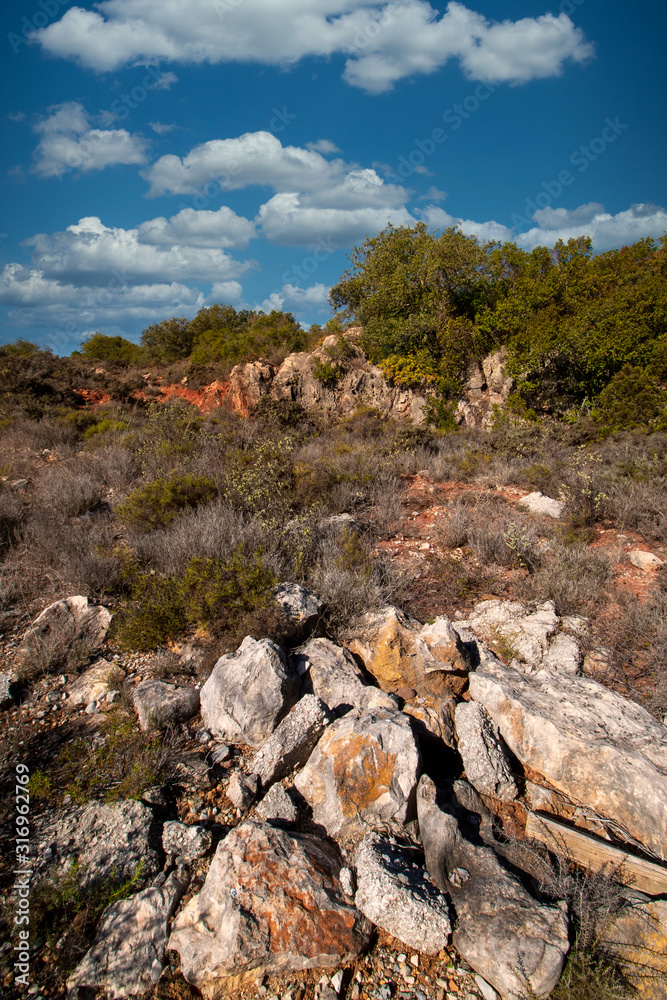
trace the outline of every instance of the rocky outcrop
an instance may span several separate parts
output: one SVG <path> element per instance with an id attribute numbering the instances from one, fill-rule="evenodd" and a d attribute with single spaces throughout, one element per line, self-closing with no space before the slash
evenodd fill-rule
<path id="1" fill-rule="evenodd" d="M 667 1000 L 667 899 L 662 898 L 646 902 L 637 902 L 625 907 L 599 931 L 604 946 L 618 961 L 640 998 L 647 1000 Z"/>
<path id="2" fill-rule="evenodd" d="M 453 943 L 464 959 L 507 1000 L 518 1000 L 526 996 L 527 988 L 535 997 L 547 997 L 559 980 L 569 947 L 566 905 L 546 905 L 533 898 L 514 875 L 503 866 L 495 852 L 487 847 L 473 843 L 462 834 L 456 817 L 437 806 L 435 785 L 424 775 L 420 781 L 417 797 L 419 827 L 429 873 L 439 887 L 450 894 L 456 915 Z"/>
<path id="3" fill-rule="evenodd" d="M 500 739 L 497 728 L 483 708 L 474 702 L 458 704 L 455 711 L 456 730 L 458 746 L 468 780 L 478 792 L 509 801 L 516 797 L 517 789 L 507 752 Z"/>
<path id="4" fill-rule="evenodd" d="M 294 785 L 312 808 L 314 821 L 322 825 L 331 836 L 350 836 L 364 833 L 370 828 L 401 827 L 412 815 L 414 808 L 414 795 L 421 764 L 420 755 L 408 717 L 402 713 L 385 709 L 379 709 L 367 712 L 354 710 L 328 727 L 305 767 L 295 778 Z"/>
<path id="5" fill-rule="evenodd" d="M 361 623 L 357 637 L 350 644 L 350 649 L 361 658 L 366 668 L 384 691 L 395 692 L 407 686 L 420 695 L 442 698 L 452 691 L 452 676 L 465 677 L 470 667 L 464 646 L 448 618 L 441 616 L 432 624 L 424 626 L 397 608 L 389 606 L 379 612 L 368 615 Z"/>
<path id="6" fill-rule="evenodd" d="M 275 825 L 289 825 L 295 822 L 297 818 L 297 810 L 292 799 L 282 784 L 275 783 L 257 806 L 255 812 L 259 818 Z"/>
<path id="7" fill-rule="evenodd" d="M 94 944 L 69 979 L 68 984 L 70 1000 L 78 1000 L 80 987 L 98 988 L 111 1000 L 144 993 L 158 981 L 163 969 L 168 933 L 168 923 L 187 887 L 189 879 L 184 870 L 177 870 L 158 885 L 152 886 L 131 897 L 112 904 L 104 913 L 98 926 Z"/>
<path id="8" fill-rule="evenodd" d="M 392 384 L 385 379 L 380 369 L 371 364 L 355 342 L 359 330 L 351 329 L 345 335 L 348 345 L 343 365 L 330 380 L 317 378 L 318 364 L 330 364 L 339 345 L 337 336 L 329 336 L 314 351 L 291 354 L 277 369 L 260 361 L 236 366 L 231 372 L 225 404 L 240 413 L 247 415 L 262 398 L 294 400 L 308 409 L 314 409 L 340 416 L 351 413 L 361 405 L 372 407 L 382 414 L 397 419 L 410 419 L 418 425 L 424 422 L 423 408 L 426 402 L 426 396 Z"/>
<path id="9" fill-rule="evenodd" d="M 184 863 L 188 864 L 205 855 L 212 843 L 211 833 L 202 826 L 198 825 L 186 825 L 177 821 L 169 821 L 164 824 L 162 834 L 162 843 L 165 854 L 173 857 Z"/>
<path id="10" fill-rule="evenodd" d="M 192 687 L 177 687 L 152 678 L 141 682 L 133 691 L 133 702 L 142 730 L 159 729 L 190 719 L 200 711 L 200 691 Z"/>
<path id="11" fill-rule="evenodd" d="M 315 629 L 320 620 L 323 610 L 322 603 L 316 594 L 299 584 L 288 582 L 283 582 L 274 589 L 274 596 L 286 625 L 290 639 L 297 640 L 304 637 Z"/>
<path id="12" fill-rule="evenodd" d="M 367 834 L 355 853 L 354 861 L 356 870 L 357 886 L 355 905 L 372 922 L 411 948 L 429 955 L 437 955 L 449 942 L 451 931 L 447 898 L 439 892 L 422 868 L 407 851 L 391 839 L 373 834 Z"/>
<path id="13" fill-rule="evenodd" d="M 550 639 L 556 635 L 560 622 L 552 600 L 533 608 L 520 602 L 493 600 L 480 602 L 466 621 L 462 621 L 457 627 L 463 626 L 492 646 L 503 659 L 516 659 L 530 670 L 539 667 L 548 651 Z"/>
<path id="14" fill-rule="evenodd" d="M 221 656 L 200 692 L 202 718 L 206 728 L 217 738 L 258 748 L 272 733 L 280 720 L 295 701 L 299 678 L 290 666 L 281 648 L 269 639 L 257 640 L 247 636 L 237 651 Z"/>
<path id="15" fill-rule="evenodd" d="M 102 657 L 73 681 L 68 690 L 68 697 L 72 705 L 88 705 L 92 703 L 98 705 L 103 701 L 107 700 L 110 694 L 115 690 L 118 682 L 124 680 L 125 674 L 121 669 Z M 112 681 L 115 673 L 117 679 Z"/>
<path id="16" fill-rule="evenodd" d="M 316 638 L 301 647 L 294 654 L 293 659 L 298 673 L 303 676 L 303 690 L 316 694 L 332 711 L 353 708 L 371 709 L 378 707 L 393 709 L 399 707 L 396 699 L 377 688 L 368 685 L 366 679 L 349 651 L 324 638 Z"/>
<path id="17" fill-rule="evenodd" d="M 523 765 L 542 777 L 548 785 L 567 796 L 571 801 L 591 808 L 628 842 L 635 842 L 662 859 L 667 858 L 667 730 L 643 709 L 590 679 L 559 674 L 546 670 L 530 676 L 488 657 L 470 677 L 470 694 L 491 716 L 508 746 Z"/>
<path id="18" fill-rule="evenodd" d="M 232 831 L 219 845 L 201 892 L 192 898 L 175 918 L 168 948 L 179 952 L 184 978 L 211 1000 L 220 995 L 226 985 L 268 972 L 297 971 L 314 968 L 336 968 L 353 960 L 367 946 L 369 927 L 359 911 L 344 901 L 339 881 L 340 861 L 331 846 L 311 835 L 295 834 L 261 823 L 249 820 Z"/>
<path id="19" fill-rule="evenodd" d="M 506 355 L 505 349 L 500 349 L 485 358 L 481 363 L 473 362 L 470 366 L 462 397 L 457 406 L 456 417 L 457 423 L 472 427 L 488 428 L 492 424 L 495 407 L 504 407 L 515 385 L 514 379 L 505 373 Z"/>
<path id="20" fill-rule="evenodd" d="M 64 649 L 76 645 L 88 655 L 100 647 L 106 637 L 111 619 L 111 614 L 105 607 L 93 605 L 86 596 L 76 595 L 58 601 L 50 605 L 41 612 L 25 635 L 18 654 L 20 660 L 29 661 L 43 654 L 53 643 Z"/>
<path id="21" fill-rule="evenodd" d="M 326 705 L 314 695 L 306 695 L 292 709 L 249 762 L 249 771 L 257 776 L 262 787 L 266 788 L 306 762 L 330 720 L 330 716 Z"/>

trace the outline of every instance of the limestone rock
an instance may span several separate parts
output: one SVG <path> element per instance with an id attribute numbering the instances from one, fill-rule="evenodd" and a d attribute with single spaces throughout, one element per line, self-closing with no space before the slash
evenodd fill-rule
<path id="1" fill-rule="evenodd" d="M 403 712 L 409 715 L 425 728 L 431 735 L 443 741 L 445 745 L 452 748 L 456 747 L 454 716 L 455 700 L 449 697 L 441 698 L 420 698 L 415 702 L 409 702 L 404 705 Z"/>
<path id="2" fill-rule="evenodd" d="M 470 695 L 484 707 L 497 725 L 505 742 L 522 763 L 543 777 L 547 784 L 577 804 L 593 809 L 600 817 L 612 822 L 616 834 L 639 843 L 660 858 L 667 858 L 667 729 L 650 716 L 644 709 L 588 678 L 560 675 L 547 670 L 529 676 L 488 658 L 470 677 Z"/>
<path id="3" fill-rule="evenodd" d="M 82 674 L 77 677 L 68 688 L 68 702 L 73 705 L 88 705 L 91 701 L 99 703 L 106 698 L 115 685 L 111 683 L 109 679 L 112 671 L 118 672 L 118 676 L 124 678 L 125 674 L 121 669 L 102 657 Z"/>
<path id="4" fill-rule="evenodd" d="M 578 674 L 581 668 L 583 658 L 580 645 L 574 637 L 561 632 L 554 637 L 542 661 L 541 667 L 560 673 L 574 675 Z"/>
<path id="5" fill-rule="evenodd" d="M 162 834 L 162 843 L 165 853 L 181 859 L 185 863 L 189 863 L 205 855 L 212 843 L 211 833 L 204 827 L 199 825 L 186 825 L 177 821 L 169 821 L 164 823 Z"/>
<path id="6" fill-rule="evenodd" d="M 298 672 L 304 675 L 304 689 L 312 692 L 324 702 L 330 710 L 356 708 L 373 708 L 378 707 L 397 708 L 398 704 L 394 698 L 377 688 L 368 685 L 364 676 L 350 652 L 325 638 L 317 638 L 311 640 L 297 650 L 293 658 Z"/>
<path id="7" fill-rule="evenodd" d="M 90 654 L 103 643 L 107 633 L 111 619 L 111 613 L 104 607 L 91 604 L 86 596 L 76 595 L 58 601 L 50 605 L 42 611 L 24 637 L 22 645 L 18 651 L 21 658 L 34 656 L 45 645 L 56 643 L 65 647 L 76 643 Z"/>
<path id="8" fill-rule="evenodd" d="M 303 636 L 310 632 L 317 626 L 323 611 L 323 604 L 315 593 L 297 583 L 285 582 L 275 588 L 274 595 L 279 608 L 288 625 L 291 636 Z"/>
<path id="9" fill-rule="evenodd" d="M 562 515 L 564 507 L 564 503 L 544 495 L 540 491 L 536 491 L 529 494 L 518 501 L 518 506 L 523 507 L 532 513 L 540 515 L 546 515 L 554 519 L 559 519 Z"/>
<path id="10" fill-rule="evenodd" d="M 492 849 L 471 842 L 462 834 L 455 816 L 440 809 L 436 801 L 436 789 L 431 779 L 424 775 L 419 784 L 417 799 L 419 826 L 429 873 L 441 889 L 450 893 L 457 917 L 457 923 L 452 942 L 466 962 L 500 993 L 504 1000 L 518 1000 L 526 995 L 524 976 L 536 997 L 547 997 L 559 980 L 569 947 L 566 904 L 548 905 L 536 901 L 503 865 Z"/>
<path id="11" fill-rule="evenodd" d="M 227 983 L 238 983 L 264 974 L 318 968 L 337 968 L 352 961 L 369 942 L 369 928 L 358 910 L 344 902 L 338 876 L 341 863 L 330 845 L 310 835 L 292 833 L 261 823 L 249 820 L 232 830 L 218 847 L 201 892 L 190 900 L 175 918 L 168 947 L 180 953 L 182 971 L 187 981 L 198 988 L 210 1000 L 220 996 Z"/>
<path id="12" fill-rule="evenodd" d="M 50 865 L 62 865 L 68 862 L 77 862 L 77 880 L 84 886 L 112 873 L 119 883 L 134 877 L 140 868 L 142 880 L 148 880 L 159 868 L 153 834 L 153 815 L 150 809 L 139 801 L 125 800 L 111 805 L 95 802 L 50 814 L 36 822 L 36 838 L 39 843 L 35 874 L 42 875 Z"/>
<path id="13" fill-rule="evenodd" d="M 384 691 L 393 692 L 407 685 L 423 696 L 443 697 L 449 693 L 447 673 L 466 674 L 470 666 L 460 639 L 449 620 L 444 616 L 439 618 L 431 625 L 421 626 L 418 622 L 395 607 L 389 606 L 380 611 L 366 616 L 362 624 L 360 634 L 350 645 L 350 649 L 362 659 L 366 668 Z"/>
<path id="14" fill-rule="evenodd" d="M 477 605 L 467 621 L 460 623 L 465 627 L 500 651 L 503 658 L 515 657 L 531 668 L 538 668 L 549 647 L 549 640 L 556 632 L 559 622 L 553 602 L 548 602 L 533 609 L 523 603 L 497 600 L 486 600 Z"/>
<path id="15" fill-rule="evenodd" d="M 237 809 L 244 810 L 250 807 L 259 790 L 259 780 L 257 775 L 251 775 L 236 773 L 230 778 L 226 788 L 226 794 L 228 798 Z"/>
<path id="16" fill-rule="evenodd" d="M 282 784 L 275 783 L 257 806 L 255 812 L 259 818 L 270 823 L 290 825 L 296 821 L 298 813 L 294 803 Z"/>
<path id="17" fill-rule="evenodd" d="M 663 561 L 659 557 L 652 553 L 636 549 L 628 552 L 628 558 L 631 564 L 644 571 L 657 568 L 663 565 Z"/>
<path id="18" fill-rule="evenodd" d="M 649 902 L 636 903 L 620 912 L 601 932 L 602 943 L 618 960 L 640 997 L 646 1000 L 667 1000 L 667 899 L 656 899 Z"/>
<path id="19" fill-rule="evenodd" d="M 156 983 L 163 969 L 168 933 L 168 923 L 188 885 L 188 876 L 181 870 L 173 872 L 161 886 L 152 886 L 129 898 L 114 903 L 105 910 L 98 926 L 94 943 L 68 981 L 69 998 L 76 1000 L 81 987 L 95 987 L 103 989 L 105 997 L 120 998 L 144 993 Z"/>
<path id="20" fill-rule="evenodd" d="M 148 679 L 139 683 L 133 692 L 133 703 L 138 716 L 141 729 L 145 731 L 155 728 L 162 729 L 169 725 L 185 721 L 191 718 L 199 712 L 200 702 L 200 691 L 192 687 L 178 687 L 156 679 Z"/>
<path id="21" fill-rule="evenodd" d="M 305 764 L 331 718 L 326 705 L 314 695 L 306 695 L 295 705 L 249 762 L 248 769 L 251 773 L 256 774 L 264 788 L 279 780 L 294 769 Z"/>
<path id="22" fill-rule="evenodd" d="M 258 748 L 270 735 L 295 699 L 298 679 L 287 662 L 283 650 L 269 639 L 256 640 L 247 636 L 237 651 L 221 656 L 200 692 L 203 725 L 217 738 Z"/>
<path id="23" fill-rule="evenodd" d="M 474 702 L 461 703 L 456 706 L 455 717 L 459 752 L 463 761 L 468 780 L 480 793 L 492 795 L 505 801 L 510 801 L 517 797 L 517 789 L 507 752 L 500 739 L 497 728 L 483 708 Z"/>
<path id="24" fill-rule="evenodd" d="M 437 890 L 420 865 L 392 840 L 372 833 L 366 835 L 355 853 L 357 888 L 355 905 L 369 920 L 416 951 L 435 956 L 448 944 L 451 933 L 448 902 L 445 896 Z"/>
<path id="25" fill-rule="evenodd" d="M 15 682 L 16 679 L 14 674 L 10 672 L 2 672 L 0 675 L 0 709 L 3 709 L 12 703 L 12 686 Z"/>
<path id="26" fill-rule="evenodd" d="M 312 807 L 314 821 L 323 825 L 331 836 L 347 836 L 366 832 L 368 828 L 399 827 L 411 818 L 411 811 L 421 760 L 409 719 L 402 713 L 385 709 L 369 711 L 354 710 L 328 727 L 305 767 L 294 779 L 295 787 Z"/>

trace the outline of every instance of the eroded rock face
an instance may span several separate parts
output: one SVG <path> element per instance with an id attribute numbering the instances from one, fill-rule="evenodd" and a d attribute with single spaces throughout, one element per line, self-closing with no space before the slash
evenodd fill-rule
<path id="1" fill-rule="evenodd" d="M 169 725 L 185 721 L 191 718 L 199 712 L 200 702 L 200 691 L 192 687 L 180 687 L 168 684 L 156 679 L 149 679 L 140 683 L 133 691 L 133 701 L 142 730 L 161 729 Z"/>
<path id="2" fill-rule="evenodd" d="M 266 788 L 306 762 L 330 720 L 330 716 L 326 705 L 314 695 L 306 695 L 295 705 L 251 760 L 248 766 L 249 771 L 258 776 L 262 787 Z"/>
<path id="3" fill-rule="evenodd" d="M 173 872 L 161 886 L 152 886 L 127 899 L 116 902 L 106 909 L 98 926 L 94 945 L 87 953 L 68 981 L 71 999 L 77 998 L 81 987 L 95 987 L 103 989 L 107 998 L 120 998 L 143 993 L 157 983 L 163 967 L 168 936 L 168 923 L 188 885 L 188 876 L 182 869 Z"/>
<path id="4" fill-rule="evenodd" d="M 493 849 L 470 842 L 461 834 L 456 816 L 440 809 L 436 801 L 436 789 L 431 779 L 424 775 L 420 781 L 417 797 L 419 826 L 429 873 L 440 888 L 451 895 L 457 920 L 452 942 L 463 958 L 507 1000 L 518 1000 L 526 995 L 526 978 L 535 997 L 547 997 L 559 980 L 569 947 L 566 905 L 546 905 L 535 900 L 502 864 Z"/>
<path id="5" fill-rule="evenodd" d="M 297 818 L 297 810 L 292 799 L 282 784 L 278 783 L 271 786 L 268 792 L 257 806 L 255 811 L 259 818 L 275 825 L 289 825 L 295 822 Z"/>
<path id="6" fill-rule="evenodd" d="M 483 708 L 474 702 L 463 702 L 456 705 L 455 718 L 459 752 L 463 761 L 468 780 L 480 793 L 491 795 L 506 801 L 516 798 L 517 790 L 507 752 L 500 739 L 497 728 Z"/>
<path id="7" fill-rule="evenodd" d="M 667 899 L 656 899 L 649 902 L 633 904 L 611 920 L 601 933 L 601 938 L 604 945 L 619 961 L 639 996 L 648 1000 L 667 1000 Z"/>
<path id="8" fill-rule="evenodd" d="M 470 692 L 475 701 L 483 705 L 498 727 L 505 742 L 522 763 L 544 777 L 547 783 L 572 801 L 589 808 L 660 858 L 667 858 L 667 730 L 639 706 L 587 678 L 566 676 L 545 670 L 528 676 L 489 657 L 470 677 Z"/>
<path id="9" fill-rule="evenodd" d="M 268 639 L 257 640 L 247 636 L 236 652 L 227 654 L 219 659 L 200 693 L 203 724 L 216 738 L 257 748 L 268 738 L 295 699 L 299 680 L 288 663 L 282 649 Z"/>
<path id="10" fill-rule="evenodd" d="M 350 645 L 352 652 L 360 656 L 366 668 L 384 691 L 394 692 L 406 686 L 423 696 L 443 697 L 447 695 L 451 686 L 447 676 L 453 673 L 465 675 L 469 669 L 469 662 L 460 638 L 449 620 L 443 616 L 430 625 L 424 626 L 397 608 L 389 606 L 377 613 L 366 616 L 362 624 L 360 634 Z"/>
<path id="11" fill-rule="evenodd" d="M 448 899 L 440 893 L 417 861 L 390 839 L 372 833 L 366 835 L 355 854 L 357 886 L 355 905 L 373 923 L 415 950 L 430 955 L 437 955 L 448 943 L 451 933 Z"/>
<path id="12" fill-rule="evenodd" d="M 225 985 L 251 975 L 318 968 L 336 968 L 353 960 L 369 942 L 369 926 L 355 907 L 345 903 L 339 881 L 340 861 L 330 845 L 309 835 L 289 833 L 263 823 L 248 821 L 232 830 L 219 846 L 201 892 L 190 900 L 174 920 L 169 947 L 179 953 L 184 977 L 210 1000 L 219 996 Z"/>
<path id="13" fill-rule="evenodd" d="M 393 709 L 398 707 L 397 701 L 383 691 L 368 685 L 362 672 L 350 652 L 325 638 L 316 638 L 301 646 L 294 655 L 293 659 L 298 672 L 304 676 L 303 686 L 305 691 L 310 691 L 323 701 L 330 710 L 357 708 L 367 708 L 384 707 Z"/>
<path id="14" fill-rule="evenodd" d="M 399 827 L 410 819 L 421 760 L 409 719 L 404 713 L 383 709 L 367 712 L 354 710 L 328 727 L 305 767 L 295 778 L 294 785 L 312 807 L 314 821 L 323 825 L 331 836 L 363 834 L 368 829 L 389 826 Z"/>
<path id="15" fill-rule="evenodd" d="M 162 834 L 162 843 L 165 854 L 174 856 L 185 863 L 190 863 L 200 857 L 204 856 L 210 847 L 212 842 L 211 833 L 205 827 L 198 825 L 186 825 L 177 821 L 169 821 L 164 823 Z"/>

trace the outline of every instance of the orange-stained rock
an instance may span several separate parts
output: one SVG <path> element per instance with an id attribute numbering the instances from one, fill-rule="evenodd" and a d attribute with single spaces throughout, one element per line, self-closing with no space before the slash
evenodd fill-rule
<path id="1" fill-rule="evenodd" d="M 314 822 L 322 824 L 330 835 L 352 836 L 363 833 L 369 828 L 383 829 L 388 826 L 399 827 L 411 818 L 415 790 L 419 775 L 421 759 L 409 718 L 401 712 L 380 708 L 368 711 L 353 710 L 330 726 L 325 732 L 304 769 L 295 777 L 294 785 L 312 807 Z"/>
<path id="2" fill-rule="evenodd" d="M 448 618 L 444 616 L 437 618 L 433 624 L 424 626 L 397 608 L 390 605 L 379 612 L 367 615 L 362 624 L 359 635 L 348 647 L 362 659 L 366 668 L 384 691 L 393 692 L 405 686 L 411 687 L 421 696 L 443 697 L 464 686 L 469 664 L 463 644 Z"/>
<path id="3" fill-rule="evenodd" d="M 617 916 L 602 932 L 603 945 L 617 956 L 633 986 L 643 1000 L 667 1000 L 667 900 L 656 899 L 646 903 L 637 903 Z"/>
<path id="4" fill-rule="evenodd" d="M 309 834 L 295 834 L 255 821 L 247 821 L 230 832 L 220 843 L 201 892 L 190 900 L 174 921 L 168 947 L 181 955 L 181 969 L 187 981 L 198 988 L 210 1000 L 219 997 L 230 985 L 261 974 L 320 968 L 336 968 L 352 961 L 368 944 L 370 926 L 355 907 L 345 902 L 338 878 L 341 864 L 333 847 Z"/>

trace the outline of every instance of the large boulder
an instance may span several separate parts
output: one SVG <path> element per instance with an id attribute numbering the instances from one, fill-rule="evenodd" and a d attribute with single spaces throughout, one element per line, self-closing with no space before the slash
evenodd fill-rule
<path id="1" fill-rule="evenodd" d="M 457 919 L 452 942 L 463 959 L 507 1000 L 520 1000 L 526 996 L 547 997 L 559 981 L 569 946 L 566 904 L 547 905 L 534 899 L 515 876 L 506 869 L 492 849 L 470 841 L 464 836 L 454 815 L 441 809 L 436 800 L 436 790 L 432 780 L 425 775 L 420 780 L 417 796 L 418 820 L 428 871 L 437 885 L 451 896 Z"/>
<path id="2" fill-rule="evenodd" d="M 125 800 L 111 805 L 97 802 L 93 802 L 43 817 L 36 824 L 37 855 L 35 867 L 37 875 L 45 874 L 48 869 L 61 870 L 67 864 L 76 863 L 77 882 L 83 886 L 107 879 L 111 873 L 119 883 L 127 881 L 140 873 L 142 881 L 146 881 L 160 869 L 155 848 L 154 823 L 152 811 L 139 801 Z"/>
<path id="3" fill-rule="evenodd" d="M 262 787 L 266 788 L 306 762 L 330 720 L 330 716 L 326 705 L 314 695 L 306 695 L 295 705 L 249 762 L 248 770 L 258 776 Z"/>
<path id="4" fill-rule="evenodd" d="M 19 659 L 28 662 L 71 648 L 75 647 L 79 649 L 83 658 L 96 650 L 104 642 L 111 620 L 111 614 L 105 607 L 93 605 L 86 596 L 76 595 L 55 602 L 43 610 L 26 633 L 18 653 Z"/>
<path id="5" fill-rule="evenodd" d="M 281 648 L 269 639 L 256 640 L 247 636 L 237 651 L 221 656 L 200 692 L 202 718 L 205 727 L 217 738 L 258 748 L 268 738 L 295 700 L 299 678 L 289 665 Z"/>
<path id="6" fill-rule="evenodd" d="M 182 687 L 171 685 L 156 679 L 147 679 L 139 684 L 133 691 L 133 703 L 138 716 L 141 729 L 145 731 L 155 728 L 161 729 L 167 726 L 188 720 L 199 712 L 200 702 L 200 691 L 192 687 Z"/>
<path id="7" fill-rule="evenodd" d="M 449 942 L 451 931 L 447 898 L 437 889 L 423 869 L 405 848 L 400 847 L 394 840 L 369 832 L 355 852 L 357 888 L 354 904 L 369 920 L 414 950 L 430 955 L 437 955 Z"/>
<path id="8" fill-rule="evenodd" d="M 389 606 L 378 612 L 367 615 L 362 623 L 358 637 L 350 644 L 350 650 L 361 658 L 366 668 L 384 691 L 393 692 L 406 687 L 412 688 L 419 696 L 445 697 L 452 689 L 452 675 L 465 675 L 469 669 L 469 661 L 461 640 L 447 617 L 440 617 L 432 624 L 424 626 L 397 608 Z"/>
<path id="9" fill-rule="evenodd" d="M 455 710 L 455 719 L 458 747 L 468 780 L 478 792 L 509 801 L 517 797 L 517 789 L 507 751 L 499 737 L 497 728 L 483 707 L 474 702 L 462 703 L 458 704 Z"/>
<path id="10" fill-rule="evenodd" d="M 535 675 L 527 675 L 488 657 L 477 671 L 470 675 L 470 692 L 474 700 L 484 707 L 496 724 L 507 745 L 525 766 L 544 778 L 546 783 L 574 802 L 595 811 L 599 817 L 609 820 L 615 835 L 637 842 L 663 860 L 667 855 L 667 728 L 656 721 L 646 710 L 588 678 L 561 675 L 544 669 Z"/>
<path id="11" fill-rule="evenodd" d="M 369 942 L 369 927 L 361 914 L 344 900 L 339 880 L 340 860 L 330 845 L 310 835 L 293 833 L 249 820 L 232 830 L 218 847 L 201 892 L 189 901 L 175 918 L 168 947 L 180 954 L 182 975 L 211 1000 L 220 996 L 227 987 L 264 974 L 319 968 L 337 968 L 354 960 Z"/>
<path id="12" fill-rule="evenodd" d="M 538 668 L 548 650 L 551 637 L 556 634 L 560 621 L 555 612 L 554 603 L 550 601 L 535 607 L 518 602 L 494 600 L 487 600 L 478 604 L 467 620 L 459 624 L 491 645 L 503 659 L 516 659 L 530 669 Z"/>
<path id="13" fill-rule="evenodd" d="M 325 703 L 330 710 L 347 710 L 351 708 L 372 708 L 381 707 L 394 708 L 398 707 L 396 699 L 375 687 L 369 686 L 364 675 L 350 652 L 325 638 L 316 638 L 297 649 L 293 657 L 297 670 L 303 677 L 303 689 L 312 692 Z"/>
<path id="14" fill-rule="evenodd" d="M 175 871 L 160 885 L 152 886 L 129 898 L 114 903 L 105 910 L 98 926 L 94 944 L 68 980 L 69 997 L 73 1000 L 78 997 L 80 988 L 101 988 L 110 1000 L 144 993 L 157 982 L 163 969 L 168 933 L 168 923 L 188 885 L 188 875 L 180 869 Z"/>
<path id="15" fill-rule="evenodd" d="M 409 718 L 402 713 L 385 709 L 369 711 L 354 710 L 328 727 L 305 767 L 295 778 L 294 784 L 312 808 L 314 821 L 323 825 L 331 836 L 347 836 L 366 832 L 369 828 L 400 827 L 411 818 L 421 759 Z"/>

